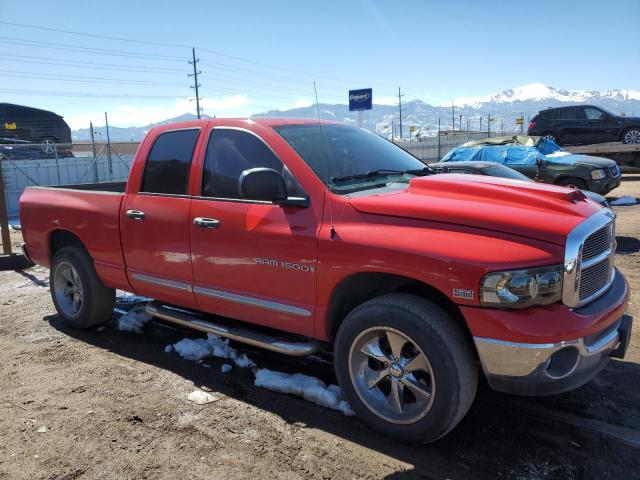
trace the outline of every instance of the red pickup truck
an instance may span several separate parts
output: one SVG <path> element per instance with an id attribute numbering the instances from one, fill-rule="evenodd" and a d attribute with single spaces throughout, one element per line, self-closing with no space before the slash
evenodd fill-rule
<path id="1" fill-rule="evenodd" d="M 632 319 L 625 314 L 630 293 L 623 275 L 614 266 L 614 214 L 586 197 L 578 190 L 487 176 L 435 174 L 415 157 L 375 134 L 347 125 L 306 120 L 260 118 L 203 120 L 155 127 L 139 146 L 127 184 L 27 188 L 20 201 L 26 256 L 50 269 L 51 295 L 59 315 L 72 327 L 91 327 L 111 319 L 116 288 L 156 299 L 145 306 L 149 313 L 165 320 L 290 355 L 307 355 L 323 350 L 333 352 L 336 373 L 346 399 L 358 415 L 373 428 L 404 441 L 430 442 L 448 433 L 470 409 L 481 374 L 495 390 L 527 395 L 550 394 L 580 387 L 604 367 L 611 356 L 623 357 L 628 345 Z"/>

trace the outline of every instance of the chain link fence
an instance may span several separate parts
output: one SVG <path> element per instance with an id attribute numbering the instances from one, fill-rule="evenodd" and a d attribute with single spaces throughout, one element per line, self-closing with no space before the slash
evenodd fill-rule
<path id="1" fill-rule="evenodd" d="M 79 149 L 75 144 L 72 151 L 68 145 L 56 144 L 47 145 L 46 151 L 41 144 L 18 143 L 20 144 L 0 144 L 0 165 L 2 169 L 3 191 L 8 215 L 11 219 L 19 215 L 19 197 L 27 186 L 37 186 L 68 185 L 88 183 L 126 181 L 133 160 L 135 149 L 131 149 L 126 153 L 121 153 L 112 146 L 105 144 L 86 144 Z"/>

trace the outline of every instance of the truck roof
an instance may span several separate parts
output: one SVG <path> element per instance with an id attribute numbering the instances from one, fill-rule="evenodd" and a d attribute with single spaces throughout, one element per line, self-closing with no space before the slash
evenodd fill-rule
<path id="1" fill-rule="evenodd" d="M 179 128 L 197 127 L 198 126 L 203 127 L 207 125 L 220 126 L 241 126 L 244 124 L 253 124 L 268 127 L 283 125 L 294 125 L 317 124 L 319 123 L 317 119 L 309 118 L 270 117 L 269 117 L 238 117 L 234 118 L 220 118 L 204 119 L 174 122 L 156 126 L 154 129 L 169 130 Z M 338 122 L 327 120 L 321 120 L 320 124 L 340 124 Z"/>

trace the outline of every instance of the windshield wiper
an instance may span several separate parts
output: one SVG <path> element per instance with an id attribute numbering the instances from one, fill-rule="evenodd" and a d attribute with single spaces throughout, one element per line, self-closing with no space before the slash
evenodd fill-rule
<path id="1" fill-rule="evenodd" d="M 426 175 L 432 172 L 431 168 L 427 166 L 420 169 L 401 170 L 381 169 L 371 170 L 365 173 L 342 176 L 332 177 L 331 180 L 333 182 L 337 182 L 360 179 L 364 179 L 387 174 L 391 175 L 395 174 L 399 175 L 408 174 L 418 176 Z"/>

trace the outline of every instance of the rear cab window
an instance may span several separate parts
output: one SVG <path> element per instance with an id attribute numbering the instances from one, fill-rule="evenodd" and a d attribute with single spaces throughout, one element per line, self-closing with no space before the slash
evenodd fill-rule
<path id="1" fill-rule="evenodd" d="M 188 191 L 189 177 L 193 155 L 200 131 L 199 127 L 189 129 L 170 131 L 162 133 L 156 138 L 148 156 L 145 166 L 140 191 L 142 193 L 150 193 L 176 195 L 186 195 Z"/>

